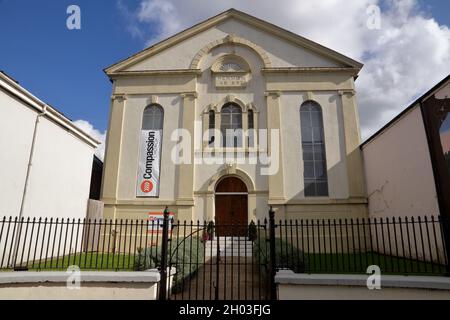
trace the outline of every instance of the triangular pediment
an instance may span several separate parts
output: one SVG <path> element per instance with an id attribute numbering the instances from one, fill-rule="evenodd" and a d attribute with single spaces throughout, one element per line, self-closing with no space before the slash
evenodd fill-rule
<path id="1" fill-rule="evenodd" d="M 258 54 L 263 62 L 264 67 L 279 68 L 352 68 L 358 70 L 362 68 L 362 64 L 339 53 L 300 36 L 269 23 L 234 9 L 231 9 L 181 32 L 142 51 L 105 69 L 106 74 L 111 75 L 126 71 L 184 70 L 196 69 L 200 58 L 207 50 L 215 46 L 230 42 L 235 44 L 248 46 Z"/>

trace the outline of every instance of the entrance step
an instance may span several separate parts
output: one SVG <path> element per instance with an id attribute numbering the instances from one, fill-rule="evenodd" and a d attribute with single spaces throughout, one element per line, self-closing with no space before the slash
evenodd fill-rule
<path id="1" fill-rule="evenodd" d="M 253 246 L 253 242 L 248 240 L 246 237 L 219 237 L 211 241 L 207 241 L 205 247 L 205 253 L 206 257 L 217 257 L 217 249 L 219 246 L 219 252 L 220 256 L 250 257 L 252 256 Z"/>

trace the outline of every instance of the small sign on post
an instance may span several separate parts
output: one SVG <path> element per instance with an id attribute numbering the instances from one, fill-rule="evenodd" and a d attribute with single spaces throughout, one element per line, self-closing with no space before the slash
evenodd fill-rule
<path id="1" fill-rule="evenodd" d="M 148 222 L 149 220 L 148 229 L 148 233 L 150 234 L 154 234 L 159 233 L 160 235 L 163 231 L 164 213 L 162 212 L 149 212 L 148 215 Z M 168 227 L 170 232 L 172 231 L 174 218 L 174 213 L 169 213 L 168 218 L 169 218 L 168 223 Z"/>

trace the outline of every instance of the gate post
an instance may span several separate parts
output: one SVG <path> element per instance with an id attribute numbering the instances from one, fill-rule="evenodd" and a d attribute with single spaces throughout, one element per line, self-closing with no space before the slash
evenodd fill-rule
<path id="1" fill-rule="evenodd" d="M 269 212 L 269 238 L 270 244 L 269 242 L 270 256 L 270 300 L 274 301 L 277 300 L 277 293 L 275 281 L 276 269 L 275 235 L 275 213 L 271 205 Z"/>
<path id="2" fill-rule="evenodd" d="M 439 216 L 438 219 L 440 223 L 441 227 L 441 231 L 443 239 L 444 245 L 444 260 L 446 256 L 448 258 L 445 262 L 445 266 L 446 270 L 444 275 L 447 277 L 450 277 L 450 225 L 448 220 L 446 216 Z"/>
<path id="3" fill-rule="evenodd" d="M 167 206 L 164 211 L 162 240 L 161 253 L 160 279 L 159 300 L 167 300 L 167 259 L 168 251 L 169 219 L 169 210 Z"/>

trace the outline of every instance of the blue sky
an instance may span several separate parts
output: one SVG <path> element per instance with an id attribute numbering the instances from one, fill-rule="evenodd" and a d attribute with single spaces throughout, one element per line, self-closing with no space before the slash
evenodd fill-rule
<path id="1" fill-rule="evenodd" d="M 0 69 L 8 73 L 34 94 L 59 110 L 73 120 L 81 119 L 89 121 L 96 128 L 102 132 L 107 129 L 111 84 L 103 72 L 104 68 L 142 49 L 149 40 L 160 37 L 160 20 L 151 17 L 147 20 L 134 23 L 119 8 L 117 0 L 28 1 L 20 0 L 0 0 Z M 441 25 L 450 25 L 450 2 L 439 0 L 419 1 L 423 16 L 435 19 Z M 82 30 L 69 31 L 66 27 L 66 9 L 71 3 L 81 6 L 82 20 Z M 227 6 L 223 0 L 211 1 L 212 7 L 205 11 L 204 16 L 192 18 L 193 22 L 197 22 L 221 11 Z M 124 1 L 131 12 L 135 12 L 144 0 Z M 143 28 L 141 36 L 133 36 L 129 27 Z M 423 86 L 424 90 L 431 87 L 434 83 L 428 83 Z M 177 0 L 171 0 L 176 5 L 171 10 L 176 11 Z M 262 13 L 270 17 L 270 9 Z M 246 10 L 235 5 L 230 3 L 236 8 Z M 348 2 L 343 0 L 344 7 Z"/>
<path id="2" fill-rule="evenodd" d="M 0 37 L 2 42 L 0 52 L 0 68 L 13 77 L 34 94 L 59 110 L 73 120 L 80 119 L 88 120 L 97 128 L 102 131 L 107 128 L 109 101 L 111 93 L 111 84 L 103 71 L 104 68 L 144 48 L 144 43 L 138 39 L 133 39 L 126 30 L 126 22 L 113 1 L 100 0 L 90 1 L 42 1 L 0 0 Z M 66 9 L 71 4 L 77 4 L 81 7 L 82 29 L 69 31 L 66 27 Z"/>

